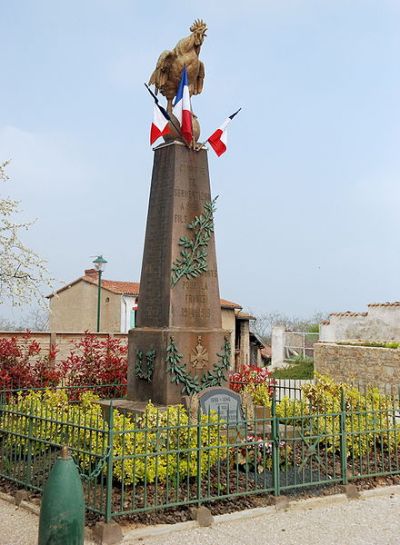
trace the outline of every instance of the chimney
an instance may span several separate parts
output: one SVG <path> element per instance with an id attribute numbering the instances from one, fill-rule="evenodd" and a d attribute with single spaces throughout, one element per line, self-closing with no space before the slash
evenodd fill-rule
<path id="1" fill-rule="evenodd" d="M 92 268 L 93 269 L 88 269 L 84 271 L 85 275 L 90 277 L 95 278 L 97 279 L 98 275 L 98 271 L 97 270 Z"/>

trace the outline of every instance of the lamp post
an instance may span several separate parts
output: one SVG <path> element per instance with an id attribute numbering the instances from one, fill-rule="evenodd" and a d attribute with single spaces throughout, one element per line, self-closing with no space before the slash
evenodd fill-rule
<path id="1" fill-rule="evenodd" d="M 100 330 L 100 319 L 101 297 L 101 276 L 107 262 L 103 257 L 104 256 L 100 255 L 96 257 L 96 258 L 93 262 L 97 271 L 98 271 L 98 290 L 97 313 L 97 332 L 101 331 Z"/>

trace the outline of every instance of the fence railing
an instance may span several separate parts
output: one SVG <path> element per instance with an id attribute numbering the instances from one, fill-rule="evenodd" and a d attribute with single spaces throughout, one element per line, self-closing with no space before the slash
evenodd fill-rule
<path id="1" fill-rule="evenodd" d="M 283 491 L 312 487 L 375 476 L 400 474 L 400 409 L 398 400 L 392 398 L 371 408 L 358 404 L 350 406 L 343 393 L 341 400 L 328 410 L 320 411 L 303 401 L 292 405 L 272 399 L 271 416 L 259 418 L 255 415 L 242 415 L 235 425 L 229 425 L 216 414 L 188 414 L 184 409 L 172 407 L 163 412 L 150 407 L 144 415 L 121 414 L 111 407 L 103 414 L 101 407 L 88 396 L 79 403 L 69 403 L 62 391 L 56 391 L 52 395 L 41 392 L 17 396 L 3 396 L 0 406 L 0 476 L 25 488 L 41 491 L 61 446 L 67 443 L 82 476 L 87 509 L 104 517 L 108 521 L 115 517 L 177 506 L 194 505 L 235 497 L 266 493 L 278 495 Z"/>
<path id="2" fill-rule="evenodd" d="M 284 339 L 284 359 L 289 362 L 293 357 L 313 358 L 314 354 L 314 343 L 318 342 L 319 337 L 319 333 L 299 332 L 292 332 L 286 331 Z"/>
<path id="3" fill-rule="evenodd" d="M 271 396 L 275 397 L 276 402 L 280 402 L 285 397 L 300 400 L 302 397 L 302 386 L 305 384 L 310 384 L 315 383 L 313 379 L 308 380 L 300 379 L 276 379 L 269 376 L 264 382 L 269 390 Z M 230 379 L 229 384 L 231 389 L 240 393 L 249 383 L 250 381 Z"/>

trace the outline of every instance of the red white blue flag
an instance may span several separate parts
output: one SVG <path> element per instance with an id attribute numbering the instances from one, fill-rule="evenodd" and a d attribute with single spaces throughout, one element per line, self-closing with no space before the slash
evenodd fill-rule
<path id="1" fill-rule="evenodd" d="M 187 71 L 185 65 L 183 68 L 180 82 L 173 106 L 173 113 L 178 120 L 181 128 L 181 132 L 183 137 L 189 145 L 193 140 L 192 119 L 190 99 Z"/>
<path id="2" fill-rule="evenodd" d="M 166 116 L 166 111 L 157 103 L 155 103 L 154 108 L 153 119 L 150 132 L 150 146 L 159 138 L 169 133 L 170 129 L 168 124 L 169 122 L 169 116 Z"/>
<path id="3" fill-rule="evenodd" d="M 171 119 L 167 111 L 161 106 L 157 97 L 151 90 L 145 82 L 145 87 L 153 98 L 155 103 L 154 107 L 153 120 L 151 127 L 150 134 L 150 146 L 160 137 L 165 135 L 171 131 L 168 124 Z"/>
<path id="4" fill-rule="evenodd" d="M 231 120 L 240 112 L 241 108 L 227 118 L 225 120 L 222 124 L 207 140 L 217 155 L 217 156 L 221 156 L 225 152 L 227 148 L 227 127 Z"/>

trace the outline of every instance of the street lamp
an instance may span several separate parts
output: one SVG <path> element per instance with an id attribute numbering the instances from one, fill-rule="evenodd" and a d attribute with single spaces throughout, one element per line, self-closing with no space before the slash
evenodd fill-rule
<path id="1" fill-rule="evenodd" d="M 103 257 L 102 255 L 98 255 L 93 261 L 95 268 L 98 272 L 98 290 L 97 313 L 97 332 L 101 331 L 100 330 L 100 315 L 101 293 L 101 276 L 107 262 Z"/>

